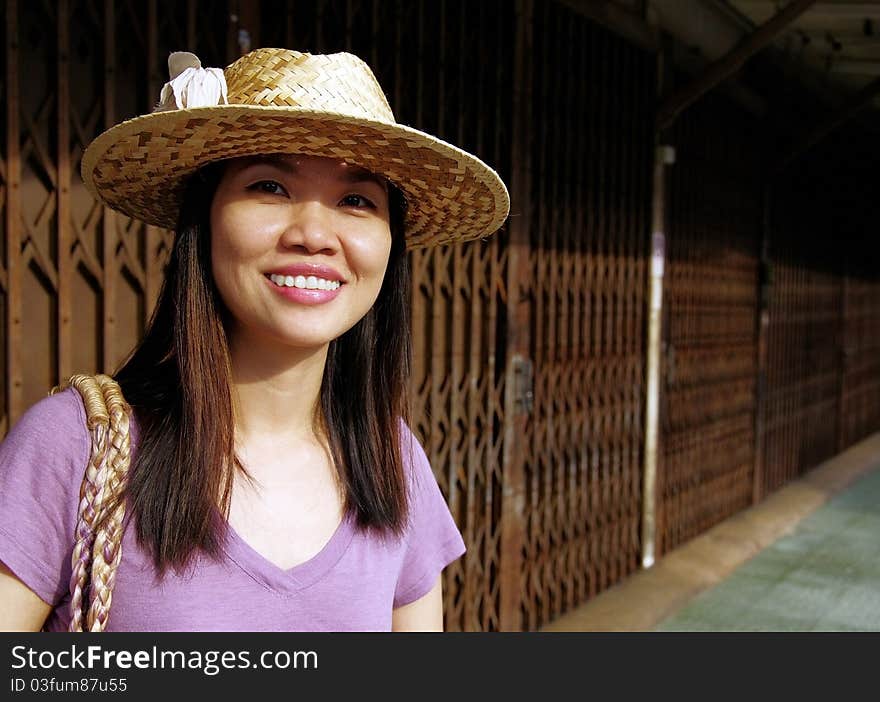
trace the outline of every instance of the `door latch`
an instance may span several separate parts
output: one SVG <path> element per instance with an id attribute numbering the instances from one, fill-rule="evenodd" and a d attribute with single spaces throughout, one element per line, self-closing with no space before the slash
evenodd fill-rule
<path id="1" fill-rule="evenodd" d="M 533 410 L 533 400 L 534 396 L 533 387 L 533 364 L 531 359 L 515 354 L 513 358 L 514 385 L 516 407 L 516 411 L 525 413 L 530 415 Z"/>

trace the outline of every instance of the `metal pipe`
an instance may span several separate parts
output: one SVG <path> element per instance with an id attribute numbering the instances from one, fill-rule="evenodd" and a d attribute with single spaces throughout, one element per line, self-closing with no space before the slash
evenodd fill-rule
<path id="1" fill-rule="evenodd" d="M 665 226 L 665 166 L 674 162 L 674 149 L 667 145 L 657 145 L 655 151 L 653 175 L 652 231 L 649 281 L 646 398 L 642 516 L 642 568 L 649 568 L 654 564 L 656 539 L 656 509 L 657 505 L 656 482 L 659 423 L 660 357 L 662 312 L 662 299 L 666 241 Z"/>

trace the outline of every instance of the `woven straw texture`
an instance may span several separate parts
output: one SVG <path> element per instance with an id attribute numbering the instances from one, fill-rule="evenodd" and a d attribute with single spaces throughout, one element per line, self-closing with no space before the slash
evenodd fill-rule
<path id="1" fill-rule="evenodd" d="M 113 498 L 124 490 L 130 464 L 130 408 L 123 398 L 119 385 L 109 376 L 74 375 L 64 383 L 52 389 L 51 395 L 72 386 L 79 392 L 83 400 L 92 441 L 91 453 L 81 486 L 74 546 L 71 559 L 72 571 L 70 585 L 71 598 L 69 631 L 102 632 L 108 624 L 116 575 L 122 552 L 123 521 L 125 512 L 124 502 L 120 504 L 104 523 L 98 528 Z"/>
<path id="2" fill-rule="evenodd" d="M 187 177 L 206 163 L 233 157 L 276 153 L 335 157 L 386 177 L 404 192 L 408 203 L 406 227 L 408 249 L 491 236 L 503 223 L 509 211 L 509 195 L 498 174 L 478 158 L 430 135 L 396 123 L 389 104 L 368 65 L 352 54 L 311 55 L 283 49 L 260 49 L 245 55 L 225 69 L 229 104 L 158 112 L 128 120 L 100 135 L 83 155 L 82 174 L 86 185 L 111 208 L 154 225 L 174 229 Z"/>

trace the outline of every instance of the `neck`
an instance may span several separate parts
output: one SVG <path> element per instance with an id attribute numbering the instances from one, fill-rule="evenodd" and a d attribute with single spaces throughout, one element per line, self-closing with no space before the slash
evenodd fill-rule
<path id="1" fill-rule="evenodd" d="M 232 369 L 232 387 L 236 437 L 240 440 L 270 440 L 276 443 L 315 439 L 318 433 L 316 423 L 320 409 L 320 391 L 329 345 L 313 349 L 298 349 L 241 333 L 230 334 L 230 353 Z"/>

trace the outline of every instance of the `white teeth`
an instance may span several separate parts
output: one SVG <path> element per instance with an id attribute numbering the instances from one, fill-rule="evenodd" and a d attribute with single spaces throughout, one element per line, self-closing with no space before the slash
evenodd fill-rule
<path id="1" fill-rule="evenodd" d="M 269 277 L 274 284 L 280 287 L 294 287 L 302 289 L 335 290 L 342 284 L 338 281 L 332 281 L 314 276 L 285 276 L 278 274 L 271 274 Z"/>

